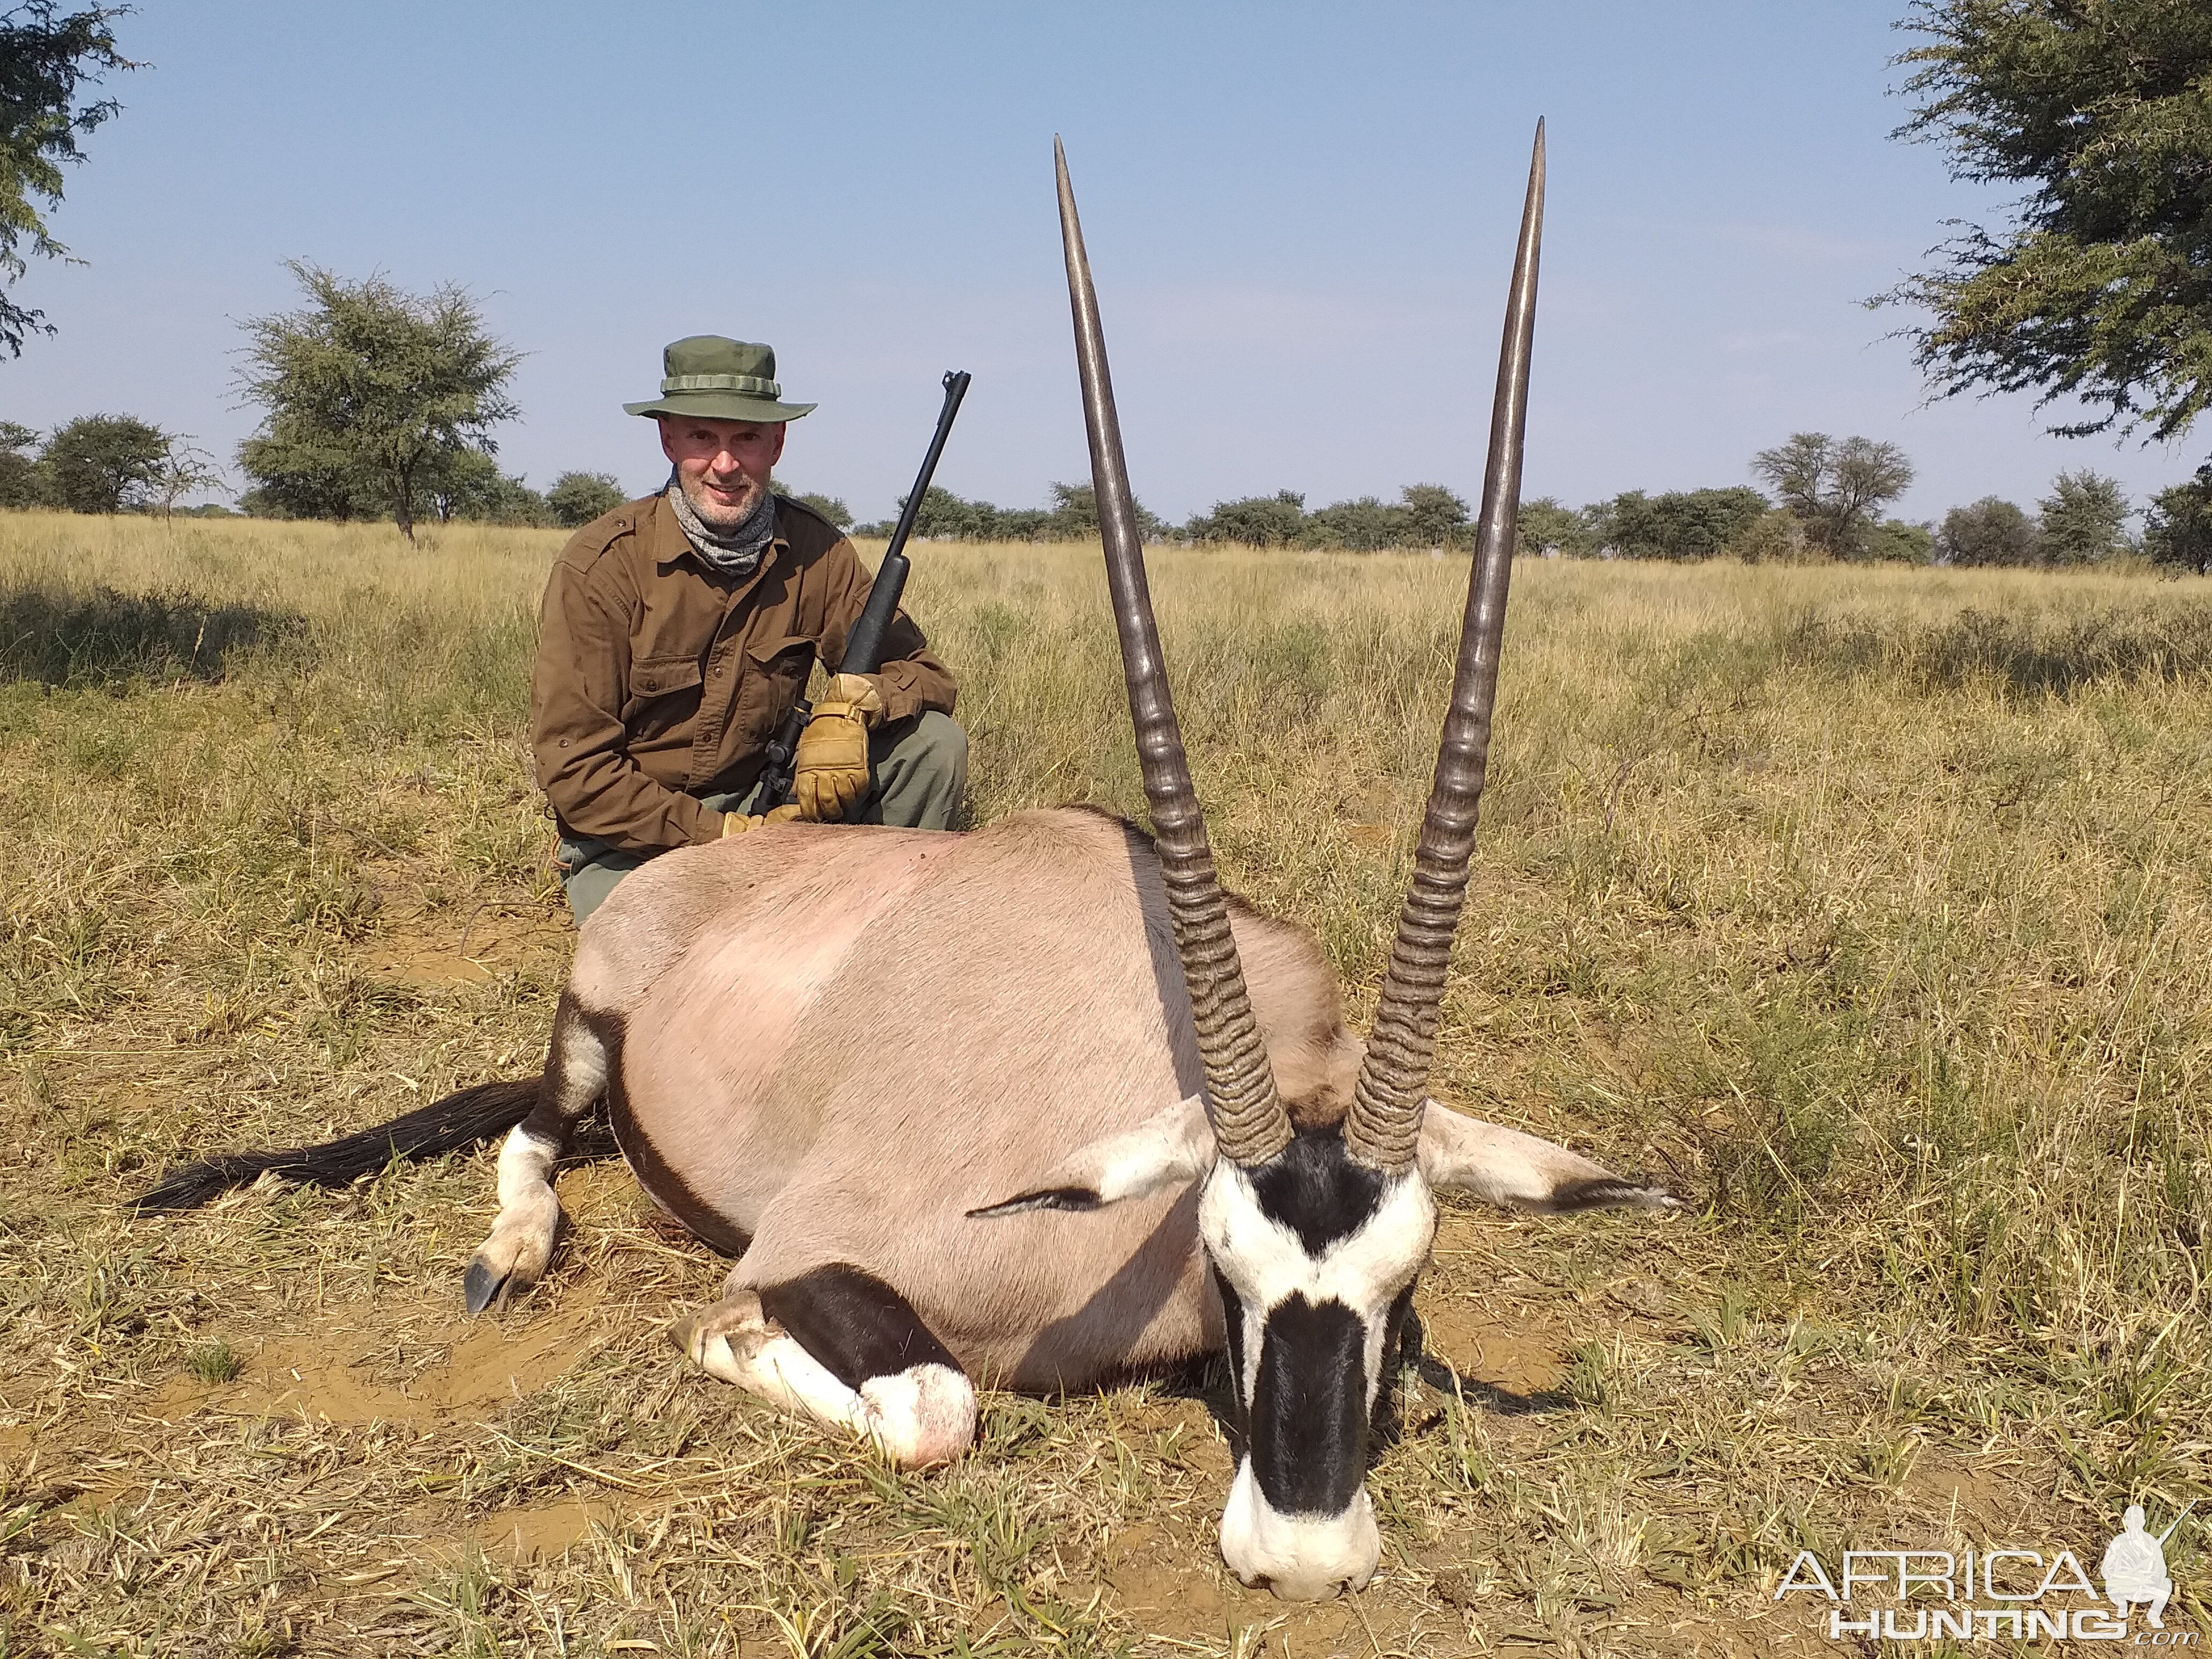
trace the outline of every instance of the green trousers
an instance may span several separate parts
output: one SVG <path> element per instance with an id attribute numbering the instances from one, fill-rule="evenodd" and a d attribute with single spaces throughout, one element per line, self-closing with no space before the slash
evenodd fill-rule
<path id="1" fill-rule="evenodd" d="M 963 729 L 947 714 L 929 710 L 910 720 L 888 723 L 871 733 L 869 749 L 872 786 L 851 822 L 939 830 L 951 829 L 964 803 L 968 743 Z M 564 890 L 577 923 L 583 922 L 626 874 L 654 855 L 619 850 L 591 838 L 563 836 L 556 854 Z M 702 795 L 704 806 L 724 812 L 750 812 L 757 786 L 741 793 Z"/>

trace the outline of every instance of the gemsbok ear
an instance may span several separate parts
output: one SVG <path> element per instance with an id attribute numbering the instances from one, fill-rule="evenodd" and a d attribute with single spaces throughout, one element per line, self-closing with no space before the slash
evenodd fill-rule
<path id="1" fill-rule="evenodd" d="M 1504 1206 L 1552 1214 L 1613 1205 L 1665 1209 L 1679 1208 L 1680 1201 L 1662 1189 L 1627 1182 L 1601 1165 L 1553 1143 L 1478 1120 L 1444 1107 L 1428 1099 L 1417 1153 L 1420 1167 L 1431 1188 L 1459 1191 Z"/>
<path id="2" fill-rule="evenodd" d="M 1092 1142 L 1069 1156 L 1037 1189 L 966 1212 L 971 1218 L 992 1218 L 1037 1210 L 1089 1211 L 1202 1178 L 1212 1170 L 1218 1148 L 1200 1096 L 1193 1095 L 1161 1109 L 1134 1129 Z"/>

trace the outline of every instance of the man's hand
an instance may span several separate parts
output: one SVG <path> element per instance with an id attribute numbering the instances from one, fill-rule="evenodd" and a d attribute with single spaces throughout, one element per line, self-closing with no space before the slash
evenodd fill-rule
<path id="1" fill-rule="evenodd" d="M 787 805 L 773 809 L 765 815 L 744 815 L 731 813 L 724 815 L 721 835 L 725 838 L 746 832 L 767 823 L 778 823 L 797 820 L 800 816 L 799 809 L 794 805 Z"/>
<path id="2" fill-rule="evenodd" d="M 882 719 L 884 706 L 881 694 L 871 676 L 838 674 L 831 677 L 823 698 L 815 704 L 812 716 L 799 740 L 794 758 L 793 797 L 802 819 L 821 822 L 839 821 L 866 796 L 870 784 L 867 733 Z"/>

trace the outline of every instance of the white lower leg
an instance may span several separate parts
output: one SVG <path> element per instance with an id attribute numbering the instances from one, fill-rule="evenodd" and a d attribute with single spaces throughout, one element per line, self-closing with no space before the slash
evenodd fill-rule
<path id="1" fill-rule="evenodd" d="M 498 1161 L 497 1189 L 501 1207 L 491 1233 L 474 1257 L 467 1277 L 471 1309 L 479 1312 L 495 1293 L 502 1297 L 535 1285 L 549 1264 L 561 1212 L 550 1178 L 559 1149 L 518 1126 L 505 1141 Z"/>
<path id="2" fill-rule="evenodd" d="M 923 1364 L 898 1373 L 864 1380 L 859 1392 L 868 1415 L 868 1435 L 889 1458 L 904 1467 L 927 1467 L 952 1462 L 973 1446 L 977 1428 L 977 1401 L 972 1382 L 960 1370 L 934 1364 Z"/>
<path id="3" fill-rule="evenodd" d="M 737 1292 L 672 1328 L 672 1339 L 702 1370 L 798 1414 L 868 1439 L 895 1463 L 913 1468 L 951 1462 L 972 1446 L 977 1425 L 974 1387 L 963 1372 L 939 1364 L 923 1364 L 896 1374 L 866 1379 L 857 1390 L 848 1387 L 765 1315 L 753 1292 Z"/>

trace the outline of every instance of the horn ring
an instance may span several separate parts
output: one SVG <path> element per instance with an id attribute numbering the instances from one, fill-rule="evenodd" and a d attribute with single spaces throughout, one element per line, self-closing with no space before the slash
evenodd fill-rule
<path id="1" fill-rule="evenodd" d="M 1062 145 L 1054 138 L 1059 205 L 1097 505 L 1140 767 L 1176 941 L 1203 1064 L 1206 1106 L 1221 1154 L 1241 1166 L 1252 1167 L 1276 1157 L 1293 1139 L 1253 1011 L 1176 720 L 1152 611 L 1097 306 Z"/>
<path id="2" fill-rule="evenodd" d="M 1544 126 L 1539 119 L 1503 335 L 1477 544 L 1452 690 L 1409 890 L 1401 915 L 1368 1044 L 1343 1127 L 1345 1144 L 1355 1159 L 1387 1172 L 1406 1170 L 1415 1162 L 1453 940 L 1462 908 L 1484 784 L 1517 518 L 1545 186 Z"/>

